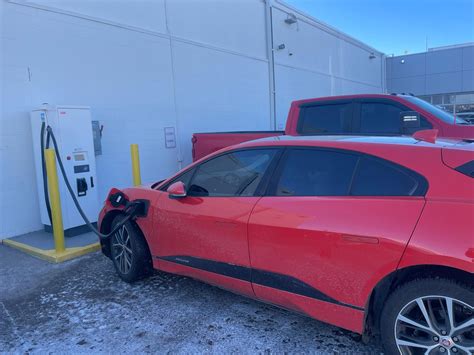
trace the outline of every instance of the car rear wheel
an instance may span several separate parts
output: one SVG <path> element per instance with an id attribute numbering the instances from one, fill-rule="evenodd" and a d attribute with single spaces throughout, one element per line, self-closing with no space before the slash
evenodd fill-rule
<path id="1" fill-rule="evenodd" d="M 111 258 L 117 273 L 121 279 L 127 282 L 133 282 L 142 278 L 148 275 L 152 269 L 151 261 L 151 257 L 145 240 L 138 228 L 133 222 L 128 221 L 111 236 L 110 244 Z M 123 216 L 117 216 L 112 223 L 112 229 L 123 219 Z"/>
<path id="2" fill-rule="evenodd" d="M 388 299 L 381 314 L 380 328 L 383 345 L 388 354 L 426 354 L 461 355 L 474 353 L 474 288 L 453 281 L 442 279 L 426 279 L 413 281 L 399 287 Z"/>

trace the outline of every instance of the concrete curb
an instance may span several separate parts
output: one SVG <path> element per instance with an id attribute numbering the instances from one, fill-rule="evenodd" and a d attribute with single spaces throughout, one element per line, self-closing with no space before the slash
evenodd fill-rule
<path id="1" fill-rule="evenodd" d="M 22 251 L 26 253 L 36 257 L 47 261 L 53 263 L 59 263 L 79 257 L 100 250 L 100 243 L 95 243 L 80 247 L 76 247 L 68 248 L 62 253 L 58 253 L 53 249 L 46 250 L 39 248 L 34 247 L 26 244 L 17 242 L 9 239 L 4 239 L 2 242 L 3 244 L 8 246 Z"/>

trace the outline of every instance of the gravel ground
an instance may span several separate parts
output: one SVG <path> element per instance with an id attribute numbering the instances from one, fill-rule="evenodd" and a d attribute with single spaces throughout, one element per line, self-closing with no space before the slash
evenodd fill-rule
<path id="1" fill-rule="evenodd" d="M 368 345 L 363 344 L 355 334 L 288 311 L 245 298 L 192 279 L 159 272 L 150 278 L 131 285 L 124 283 L 116 276 L 111 262 L 98 252 L 63 264 L 51 265 L 0 244 L 0 352 L 26 353 L 77 353 L 116 352 L 200 353 L 360 353 L 381 354 L 381 347 L 374 342 Z"/>

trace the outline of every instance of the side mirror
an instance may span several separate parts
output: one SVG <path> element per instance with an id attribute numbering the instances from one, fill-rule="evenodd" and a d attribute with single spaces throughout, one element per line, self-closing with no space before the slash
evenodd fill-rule
<path id="1" fill-rule="evenodd" d="M 186 197 L 186 190 L 185 185 L 182 181 L 177 181 L 169 186 L 167 190 L 168 194 L 169 194 L 169 198 L 173 199 L 177 199 L 181 198 Z"/>
<path id="2" fill-rule="evenodd" d="M 403 129 L 408 128 L 418 128 L 421 126 L 420 115 L 418 112 L 414 111 L 403 111 L 400 113 L 401 125 Z"/>

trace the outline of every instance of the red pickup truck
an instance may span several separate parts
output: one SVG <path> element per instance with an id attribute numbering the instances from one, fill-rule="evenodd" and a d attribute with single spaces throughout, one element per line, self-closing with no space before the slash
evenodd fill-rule
<path id="1" fill-rule="evenodd" d="M 462 139 L 474 139 L 474 125 L 459 117 L 455 117 L 447 112 L 416 97 L 409 95 L 365 94 L 361 95 L 337 96 L 294 101 L 291 105 L 289 112 L 285 131 L 218 132 L 214 133 L 195 133 L 192 138 L 193 148 L 193 162 L 213 152 L 228 146 L 247 141 L 271 136 L 288 135 L 368 135 L 377 136 L 410 135 L 419 130 L 438 129 L 438 137 L 446 137 Z"/>

